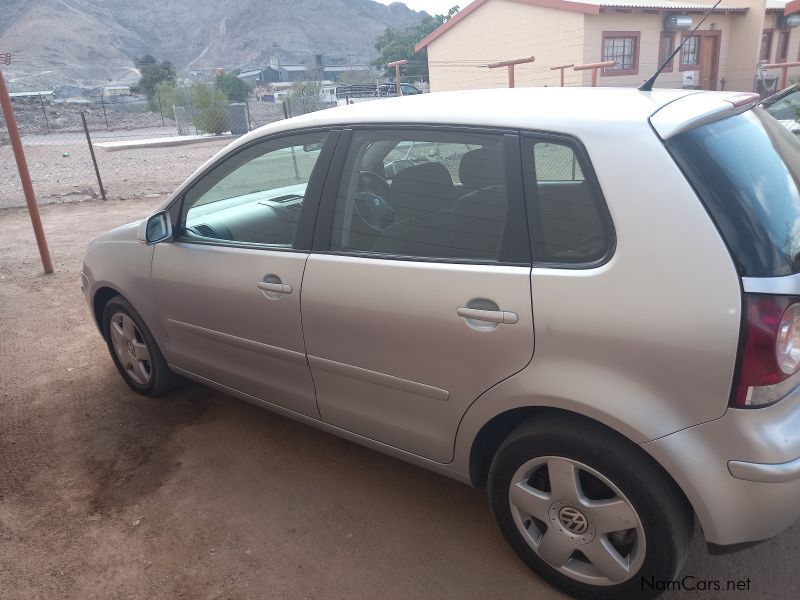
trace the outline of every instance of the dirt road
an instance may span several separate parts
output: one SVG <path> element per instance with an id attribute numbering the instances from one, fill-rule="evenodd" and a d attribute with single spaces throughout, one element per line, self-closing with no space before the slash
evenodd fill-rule
<path id="1" fill-rule="evenodd" d="M 136 200 L 47 205 L 41 209 L 57 270 L 53 276 L 42 275 L 26 212 L 15 209 L 0 212 L 0 598 L 365 599 L 483 599 L 563 598 L 519 563 L 492 523 L 483 493 L 191 383 L 160 400 L 137 397 L 121 382 L 84 305 L 78 278 L 85 244 L 100 231 L 145 215 L 158 205 L 156 198 Z M 800 598 L 800 578 L 795 567 L 800 545 L 799 525 L 777 539 L 734 556 L 710 558 L 696 538 L 685 573 L 704 580 L 751 579 L 750 592 L 667 594 L 672 598 Z"/>

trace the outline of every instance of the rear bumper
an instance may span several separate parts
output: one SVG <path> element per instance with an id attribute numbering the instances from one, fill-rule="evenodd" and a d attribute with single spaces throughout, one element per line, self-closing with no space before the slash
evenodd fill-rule
<path id="1" fill-rule="evenodd" d="M 730 409 L 719 419 L 682 430 L 642 445 L 673 477 L 693 506 L 707 542 L 714 545 L 725 546 L 753 543 L 777 535 L 800 518 L 800 389 L 796 389 L 790 396 L 773 406 L 759 409 Z"/>

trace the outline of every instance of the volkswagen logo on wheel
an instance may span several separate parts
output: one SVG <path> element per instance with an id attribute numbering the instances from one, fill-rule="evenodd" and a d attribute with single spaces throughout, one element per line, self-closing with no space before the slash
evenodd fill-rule
<path id="1" fill-rule="evenodd" d="M 586 517 L 582 512 L 571 506 L 565 506 L 559 510 L 559 519 L 563 527 L 570 533 L 580 535 L 587 531 L 589 525 Z"/>

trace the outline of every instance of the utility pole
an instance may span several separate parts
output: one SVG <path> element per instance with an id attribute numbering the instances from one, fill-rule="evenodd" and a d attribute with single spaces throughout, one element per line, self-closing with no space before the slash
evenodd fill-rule
<path id="1" fill-rule="evenodd" d="M 53 272 L 53 267 L 30 176 L 24 152 L 9 93 L 2 70 L 0 68 L 0 103 L 8 131 L 9 138 L 13 151 L 25 197 L 44 271 L 47 275 Z M 11 64 L 11 53 L 0 54 L 0 64 Z"/>
<path id="2" fill-rule="evenodd" d="M 520 64 L 531 63 L 535 61 L 535 57 L 533 56 L 494 63 L 486 65 L 489 69 L 504 67 L 508 67 L 508 88 L 515 88 L 515 74 L 514 69 L 516 65 Z"/>
<path id="3" fill-rule="evenodd" d="M 387 64 L 387 68 L 395 67 L 396 83 L 396 95 L 401 97 L 402 93 L 401 90 L 400 71 L 400 67 L 409 63 L 407 59 L 397 61 L 391 62 Z"/>

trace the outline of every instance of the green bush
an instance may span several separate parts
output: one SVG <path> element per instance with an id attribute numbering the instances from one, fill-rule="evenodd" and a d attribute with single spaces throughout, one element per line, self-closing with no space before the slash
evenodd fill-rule
<path id="1" fill-rule="evenodd" d="M 218 135 L 229 130 L 226 107 L 228 100 L 224 93 L 213 86 L 205 83 L 194 83 L 191 89 L 192 102 L 194 114 L 193 122 L 198 131 Z"/>

